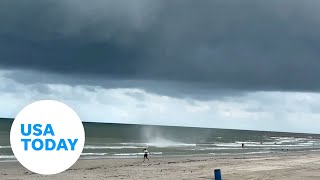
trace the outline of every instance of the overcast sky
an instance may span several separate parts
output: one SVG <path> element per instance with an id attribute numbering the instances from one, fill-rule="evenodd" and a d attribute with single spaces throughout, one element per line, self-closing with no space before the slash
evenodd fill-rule
<path id="1" fill-rule="evenodd" d="M 0 8 L 0 117 L 13 117 L 26 105 L 36 100 L 45 99 L 55 99 L 66 103 L 75 109 L 83 121 L 173 125 L 224 128 L 247 129 L 320 133 L 320 108 L 320 1 L 308 0 L 267 0 L 218 1 L 210 0 L 195 1 L 191 0 L 133 0 L 102 0 L 31 0 L 27 1 L 9 0 L 1 0 Z"/>

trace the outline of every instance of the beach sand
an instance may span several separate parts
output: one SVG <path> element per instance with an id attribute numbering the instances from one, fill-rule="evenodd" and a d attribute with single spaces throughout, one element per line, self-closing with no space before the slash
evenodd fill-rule
<path id="1" fill-rule="evenodd" d="M 68 170 L 60 174 L 51 176 L 44 176 L 32 173 L 25 169 L 18 162 L 12 162 L 0 163 L 0 179 L 5 179 L 9 180 L 18 179 L 51 179 L 55 180 L 72 179 L 137 179 L 141 180 L 148 179 L 168 179 L 172 180 L 181 179 L 213 179 L 214 168 L 222 169 L 222 178 L 225 180 L 235 179 L 236 180 L 272 179 L 283 180 L 311 180 L 320 179 L 320 152 L 280 152 L 276 153 L 253 155 L 221 155 L 217 156 L 213 155 L 205 157 L 190 157 L 168 158 L 155 158 L 151 156 L 149 162 L 142 162 L 143 158 L 127 159 L 108 159 L 86 160 L 80 160 Z"/>

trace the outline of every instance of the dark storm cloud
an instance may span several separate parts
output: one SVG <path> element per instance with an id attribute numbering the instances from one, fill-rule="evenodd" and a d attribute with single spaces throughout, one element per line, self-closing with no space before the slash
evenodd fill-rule
<path id="1" fill-rule="evenodd" d="M 74 1 L 10 1 L 0 1 L 0 66 L 7 68 L 32 69 L 64 74 L 74 74 L 100 78 L 118 78 L 126 80 L 154 80 L 173 81 L 190 84 L 198 82 L 209 88 L 214 87 L 254 90 L 299 90 L 314 91 L 320 89 L 320 84 L 316 83 L 320 74 L 320 14 L 318 10 L 320 6 L 319 1 L 299 1 L 295 0 L 277 1 L 215 1 L 209 0 L 197 1 L 179 0 L 171 1 L 86 1 L 82 0 Z"/>

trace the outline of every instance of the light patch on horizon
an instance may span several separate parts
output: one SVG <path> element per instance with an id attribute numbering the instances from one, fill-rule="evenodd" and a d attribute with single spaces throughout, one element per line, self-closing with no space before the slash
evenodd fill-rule
<path id="1" fill-rule="evenodd" d="M 97 86 L 82 85 L 52 84 L 39 83 L 35 84 L 23 84 L 15 81 L 4 76 L 0 72 L 0 117 L 13 117 L 26 105 L 37 100 L 46 99 L 52 99 L 61 101 L 67 104 L 76 110 L 82 120 L 92 122 L 125 123 L 186 126 L 201 127 L 245 129 L 300 132 L 320 133 L 319 127 L 320 123 L 320 93 L 288 92 L 262 91 L 250 92 L 240 95 L 229 96 L 204 100 L 200 100 L 189 98 L 182 98 L 166 96 L 148 92 L 140 88 L 105 88 Z"/>

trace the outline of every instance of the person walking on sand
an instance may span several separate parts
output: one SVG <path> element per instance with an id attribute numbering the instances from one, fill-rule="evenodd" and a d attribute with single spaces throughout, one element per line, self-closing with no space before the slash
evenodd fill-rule
<path id="1" fill-rule="evenodd" d="M 145 159 L 148 159 L 149 162 L 148 155 L 149 153 L 147 149 L 142 150 L 144 151 L 144 161 L 143 161 L 144 163 Z"/>

